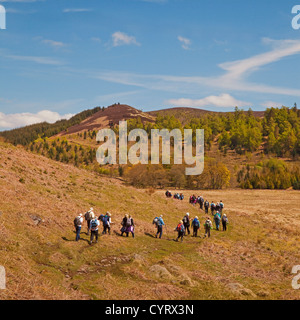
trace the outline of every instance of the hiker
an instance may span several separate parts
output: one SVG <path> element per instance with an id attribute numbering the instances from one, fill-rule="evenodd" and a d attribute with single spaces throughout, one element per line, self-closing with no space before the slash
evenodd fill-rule
<path id="1" fill-rule="evenodd" d="M 185 233 L 185 229 L 184 226 L 183 221 L 179 221 L 179 223 L 175 229 L 176 230 L 173 230 L 178 232 L 178 236 L 176 240 L 178 243 L 179 238 L 181 238 L 181 242 L 183 242 L 183 238 Z"/>
<path id="2" fill-rule="evenodd" d="M 163 227 L 165 224 L 162 218 L 163 218 L 163 215 L 159 216 L 161 217 L 157 217 L 153 220 L 153 224 L 155 224 L 157 228 L 156 238 L 157 238 L 159 234 L 159 239 L 163 238 L 162 237 L 163 229 Z"/>
<path id="3" fill-rule="evenodd" d="M 223 231 L 227 231 L 227 225 L 229 222 L 228 223 L 228 219 L 225 213 L 222 218 L 222 223 Z"/>
<path id="4" fill-rule="evenodd" d="M 206 214 L 208 214 L 209 207 L 209 203 L 207 199 L 204 203 L 205 213 Z"/>
<path id="5" fill-rule="evenodd" d="M 90 208 L 90 210 L 86 212 L 84 216 L 87 223 L 87 235 L 89 235 L 90 229 L 90 224 L 91 220 L 95 217 L 94 216 L 93 208 Z"/>
<path id="6" fill-rule="evenodd" d="M 223 212 L 224 205 L 222 201 L 222 199 L 219 204 L 220 204 L 220 212 L 222 216 L 222 210 Z"/>
<path id="7" fill-rule="evenodd" d="M 172 196 L 171 191 L 170 193 L 168 189 L 165 194 L 167 198 L 171 198 Z"/>
<path id="8" fill-rule="evenodd" d="M 129 236 L 129 232 L 130 234 L 131 232 L 134 239 L 134 223 L 132 217 L 127 214 L 126 213 L 124 219 L 123 217 L 122 226 L 123 226 L 121 230 L 121 235 L 122 237 L 124 232 L 125 233 L 127 238 Z"/>
<path id="9" fill-rule="evenodd" d="M 216 230 L 219 231 L 219 227 L 221 219 L 221 216 L 218 210 L 214 216 L 214 221 L 216 226 Z"/>
<path id="10" fill-rule="evenodd" d="M 74 219 L 74 224 L 76 231 L 76 237 L 75 241 L 78 241 L 80 238 L 80 234 L 83 222 L 83 216 L 82 214 L 78 214 L 80 215 L 78 216 Z"/>
<path id="11" fill-rule="evenodd" d="M 188 233 L 189 236 L 190 234 L 190 229 L 189 231 L 190 224 L 189 213 L 187 213 L 183 218 L 182 220 L 184 225 L 185 231 L 185 236 L 186 234 L 186 229 Z"/>
<path id="12" fill-rule="evenodd" d="M 91 232 L 90 240 L 89 244 L 91 245 L 93 241 L 93 240 L 95 236 L 96 244 L 98 241 L 98 228 L 100 224 L 98 219 L 96 216 L 95 218 L 91 220 L 90 224 L 90 228 Z"/>
<path id="13" fill-rule="evenodd" d="M 184 201 L 184 196 L 181 192 L 180 197 L 181 202 L 183 199 Z"/>
<path id="14" fill-rule="evenodd" d="M 203 211 L 204 200 L 202 196 L 200 196 L 199 203 L 201 211 L 202 209 Z"/>
<path id="15" fill-rule="evenodd" d="M 193 228 L 193 237 L 197 237 L 198 230 L 200 227 L 200 223 L 198 217 L 196 216 L 192 222 L 192 224 L 191 224 Z"/>
<path id="16" fill-rule="evenodd" d="M 128 237 L 129 232 L 131 233 L 133 238 L 135 237 L 135 232 L 134 234 L 135 228 L 135 227 L 133 219 L 131 215 L 129 215 L 130 223 L 130 227 L 127 229 L 128 231 L 126 235 Z"/>
<path id="17" fill-rule="evenodd" d="M 219 212 L 220 212 L 220 205 L 218 201 L 215 207 L 215 210 Z"/>
<path id="18" fill-rule="evenodd" d="M 209 217 L 207 217 L 205 223 L 204 222 L 205 233 L 204 238 L 206 238 L 206 236 L 210 237 L 210 232 L 212 228 L 212 223 Z"/>
<path id="19" fill-rule="evenodd" d="M 121 235 L 122 237 L 124 232 L 125 234 L 126 227 L 127 225 L 130 226 L 130 221 L 128 213 L 127 215 L 126 213 L 123 219 L 121 224 L 122 226 L 122 227 L 120 231 L 121 231 Z"/>
<path id="20" fill-rule="evenodd" d="M 103 230 L 102 235 L 107 234 L 107 230 L 109 235 L 111 234 L 110 230 L 111 220 L 111 214 L 108 212 L 105 213 L 107 214 L 103 217 L 102 221 L 103 225 Z"/>
<path id="21" fill-rule="evenodd" d="M 215 205 L 213 201 L 211 203 L 211 214 L 214 215 L 215 207 Z"/>

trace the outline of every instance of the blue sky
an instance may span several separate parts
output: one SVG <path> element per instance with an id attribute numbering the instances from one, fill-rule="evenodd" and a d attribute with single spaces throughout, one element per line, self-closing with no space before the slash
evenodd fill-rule
<path id="1" fill-rule="evenodd" d="M 45 120 L 51 122 L 96 106 L 105 106 L 118 102 L 127 104 L 148 111 L 179 106 L 193 107 L 217 111 L 232 111 L 236 105 L 243 109 L 263 110 L 267 107 L 284 105 L 291 106 L 300 100 L 300 75 L 299 71 L 300 45 L 300 30 L 294 30 L 291 23 L 294 16 L 292 9 L 297 3 L 293 0 L 257 1 L 225 0 L 7 0 L 0 1 L 6 10 L 6 30 L 0 30 L 0 130 L 16 127 Z"/>

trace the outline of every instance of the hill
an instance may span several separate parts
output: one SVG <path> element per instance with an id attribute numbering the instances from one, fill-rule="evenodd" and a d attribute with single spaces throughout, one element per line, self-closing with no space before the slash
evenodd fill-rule
<path id="1" fill-rule="evenodd" d="M 225 116 L 229 114 L 232 114 L 234 112 L 215 112 L 197 108 L 181 107 L 176 107 L 174 108 L 162 109 L 160 110 L 148 112 L 151 115 L 156 117 L 159 115 L 164 117 L 165 116 L 173 116 L 184 124 L 187 124 L 193 118 L 200 118 L 207 115 L 221 115 Z M 253 115 L 256 117 L 263 117 L 265 112 L 263 111 L 253 111 Z"/>
<path id="2" fill-rule="evenodd" d="M 0 142 L 0 209 L 0 264 L 6 268 L 7 280 L 7 290 L 0 290 L 0 299 L 157 299 L 161 300 L 176 299 L 298 299 L 298 292 L 291 287 L 291 268 L 300 262 L 299 229 L 300 221 L 297 215 L 299 191 L 258 191 L 252 190 L 196 191 L 211 201 L 223 200 L 230 223 L 228 233 L 213 231 L 210 239 L 186 237 L 183 244 L 172 241 L 176 235 L 172 230 L 187 211 L 192 216 L 198 215 L 201 223 L 201 236 L 204 232 L 203 225 L 205 216 L 199 209 L 188 204 L 189 191 L 184 191 L 185 201 L 166 199 L 163 191 L 141 190 L 125 185 L 119 180 L 102 177 L 94 173 L 27 152 L 22 148 Z M 97 214 L 111 211 L 113 223 L 111 236 L 101 236 L 98 244 L 89 245 L 84 225 L 81 242 L 74 242 L 73 219 L 78 213 L 87 211 L 92 205 Z M 136 237 L 123 238 L 118 235 L 122 217 L 126 213 L 132 214 L 136 225 Z M 152 223 L 153 218 L 162 213 L 167 227 L 161 240 L 153 238 L 154 230 Z"/>
<path id="3" fill-rule="evenodd" d="M 115 104 L 103 109 L 92 115 L 78 124 L 71 127 L 64 131 L 59 134 L 59 136 L 75 134 L 86 131 L 98 130 L 119 124 L 119 121 L 140 118 L 142 122 L 147 122 L 154 123 L 156 118 L 149 114 L 136 109 L 127 105 Z"/>

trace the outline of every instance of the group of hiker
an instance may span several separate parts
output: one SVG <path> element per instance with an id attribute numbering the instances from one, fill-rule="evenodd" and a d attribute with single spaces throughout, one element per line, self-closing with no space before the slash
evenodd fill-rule
<path id="1" fill-rule="evenodd" d="M 111 213 L 107 211 L 105 215 L 101 214 L 98 218 L 94 213 L 94 208 L 89 208 L 91 209 L 84 214 L 79 214 L 74 220 L 74 224 L 76 232 L 76 236 L 75 241 L 79 241 L 81 232 L 82 226 L 85 220 L 87 224 L 87 235 L 90 235 L 90 239 L 89 243 L 92 244 L 95 238 L 96 243 L 98 243 L 100 222 L 102 223 L 103 228 L 102 235 L 111 234 L 111 223 L 112 225 L 111 217 Z M 128 238 L 129 233 L 131 233 L 134 239 L 134 223 L 133 219 L 130 215 L 126 214 L 125 215 L 121 223 L 122 227 L 120 231 L 121 231 L 121 237 L 125 233 Z"/>
<path id="2" fill-rule="evenodd" d="M 175 241 L 181 239 L 181 243 L 183 241 L 183 237 L 191 234 L 190 227 L 192 227 L 192 233 L 193 231 L 192 237 L 198 237 L 198 232 L 201 226 L 199 218 L 196 216 L 192 219 L 190 218 L 190 214 L 186 213 L 182 220 L 180 220 L 177 226 L 174 230 L 178 232 L 178 235 Z M 228 219 L 225 213 L 222 217 L 219 213 L 216 213 L 214 220 L 216 226 L 216 230 L 219 230 L 220 222 L 222 222 L 223 232 L 227 230 Z M 156 239 L 159 235 L 160 240 L 162 238 L 163 228 L 165 225 L 162 214 L 153 220 L 153 224 L 157 227 Z M 213 224 L 209 217 L 206 218 L 204 225 L 205 234 L 203 238 L 210 237 L 210 232 L 213 228 Z"/>
<path id="3" fill-rule="evenodd" d="M 212 215 L 213 215 L 215 211 L 218 212 L 222 214 L 222 211 L 224 207 L 224 205 L 222 201 L 216 203 L 216 204 L 212 201 L 210 204 L 208 200 L 203 200 L 205 199 L 201 196 L 197 196 L 193 195 L 189 197 L 189 203 L 195 206 L 197 204 L 199 204 L 201 210 L 205 210 L 205 213 L 208 214 L 210 208 Z"/>
<path id="4" fill-rule="evenodd" d="M 94 212 L 93 208 L 89 208 L 91 209 L 84 214 L 80 214 L 76 217 L 74 221 L 74 225 L 76 230 L 76 241 L 80 241 L 80 235 L 82 227 L 84 220 L 86 221 L 87 225 L 87 233 L 88 237 L 90 234 L 90 240 L 89 242 L 91 245 L 95 237 L 95 239 L 96 244 L 98 242 L 99 232 L 100 221 L 102 222 L 103 228 L 102 234 L 110 234 L 111 226 L 111 216 L 110 212 L 106 212 L 106 214 L 105 215 L 101 214 L 98 218 L 94 213 Z"/>
<path id="5" fill-rule="evenodd" d="M 173 197 L 175 199 L 180 200 L 184 200 L 184 195 L 181 193 L 175 193 Z M 172 194 L 168 189 L 165 194 L 167 198 L 172 198 Z"/>
<path id="6" fill-rule="evenodd" d="M 76 231 L 76 241 L 80 241 L 80 233 L 85 219 L 87 226 L 87 235 L 90 236 L 89 244 L 93 244 L 94 238 L 96 243 L 98 242 L 99 234 L 99 229 L 101 222 L 103 227 L 102 235 L 111 234 L 111 224 L 112 224 L 110 211 L 105 214 L 101 214 L 98 218 L 94 213 L 94 208 L 89 208 L 91 209 L 84 214 L 80 214 L 74 219 L 74 224 Z M 208 214 L 210 208 L 214 223 L 217 231 L 220 231 L 220 226 L 222 223 L 222 230 L 227 231 L 228 220 L 227 215 L 222 213 L 224 206 L 222 201 L 215 203 L 213 201 L 210 203 L 201 196 L 192 195 L 188 202 L 194 205 L 198 203 L 200 204 L 200 209 L 205 210 L 205 214 Z M 192 230 L 192 237 L 198 237 L 198 233 L 201 225 L 198 215 L 191 219 L 189 213 L 186 213 L 184 217 L 179 222 L 177 227 L 173 230 L 179 232 L 176 241 L 180 239 L 183 241 L 183 237 L 191 234 L 190 227 Z M 135 235 L 135 226 L 134 221 L 131 215 L 127 214 L 126 213 L 121 223 L 120 235 L 126 234 L 127 238 L 130 233 L 134 239 Z M 153 220 L 153 224 L 157 227 L 156 237 L 161 239 L 163 234 L 163 227 L 167 228 L 163 219 L 163 215 L 160 215 Z M 210 232 L 213 227 L 213 223 L 208 215 L 204 224 L 205 233 L 203 238 L 210 237 Z M 183 200 L 183 194 L 175 193 L 173 198 Z M 172 197 L 172 193 L 168 191 L 165 193 L 168 198 Z"/>

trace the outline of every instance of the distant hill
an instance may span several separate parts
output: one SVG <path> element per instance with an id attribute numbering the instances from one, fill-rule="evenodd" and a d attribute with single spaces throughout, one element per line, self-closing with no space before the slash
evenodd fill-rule
<path id="1" fill-rule="evenodd" d="M 157 117 L 158 115 L 163 116 L 173 116 L 184 124 L 188 123 L 189 122 L 191 118 L 197 118 L 205 116 L 203 115 L 211 114 L 211 115 L 215 114 L 222 115 L 231 114 L 234 112 L 217 112 L 200 109 L 196 108 L 182 107 L 177 107 L 173 108 L 163 109 L 149 112 L 147 113 L 151 115 Z M 256 117 L 263 117 L 265 113 L 264 111 L 253 111 L 253 115 Z"/>
<path id="2" fill-rule="evenodd" d="M 144 112 L 128 105 L 122 104 L 115 104 L 105 108 L 97 107 L 93 109 L 86 110 L 77 114 L 68 120 L 60 120 L 53 124 L 45 122 L 11 130 L 0 132 L 0 137 L 3 137 L 6 141 L 16 145 L 20 144 L 24 146 L 28 145 L 39 137 L 65 136 L 66 135 L 81 133 L 87 131 L 99 130 L 119 123 L 119 121 L 139 118 L 144 124 L 146 122 L 155 123 L 158 115 L 163 116 L 172 116 L 179 120 L 184 125 L 189 122 L 191 118 L 200 118 L 208 114 L 215 115 L 224 115 L 233 113 L 231 112 L 216 112 L 193 108 L 173 108 L 158 110 L 156 111 Z M 253 115 L 256 117 L 264 117 L 264 111 L 253 111 Z"/>
<path id="3" fill-rule="evenodd" d="M 127 105 L 118 104 L 114 104 L 106 108 L 103 108 L 78 124 L 75 125 L 60 133 L 59 135 L 67 135 L 74 134 L 86 131 L 100 130 L 100 129 L 108 127 L 111 125 L 118 124 L 122 120 L 126 120 L 136 118 L 140 118 L 142 122 L 148 122 L 155 123 L 156 117 L 148 113 L 145 113 L 139 110 Z"/>

